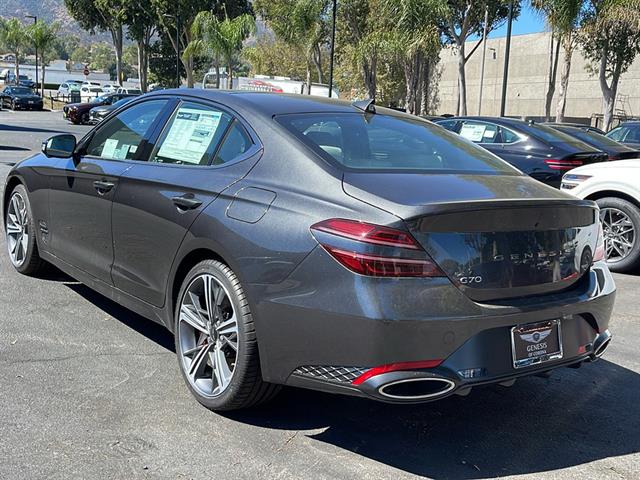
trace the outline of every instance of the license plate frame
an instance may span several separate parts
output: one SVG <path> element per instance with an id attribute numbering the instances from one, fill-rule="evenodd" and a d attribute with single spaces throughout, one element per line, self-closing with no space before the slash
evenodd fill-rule
<path id="1" fill-rule="evenodd" d="M 557 319 L 518 325 L 511 328 L 510 334 L 511 338 L 512 358 L 514 368 L 517 369 L 535 365 L 538 365 L 563 358 L 563 351 L 561 321 Z M 557 348 L 548 345 L 547 338 L 557 344 Z M 523 347 L 526 354 L 523 351 Z"/>

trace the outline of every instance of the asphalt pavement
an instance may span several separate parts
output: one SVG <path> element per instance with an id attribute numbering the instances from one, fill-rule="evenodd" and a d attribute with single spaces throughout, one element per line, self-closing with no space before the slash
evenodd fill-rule
<path id="1" fill-rule="evenodd" d="M 640 311 L 640 276 L 614 275 L 619 289 L 611 330 L 615 340 L 601 361 L 578 368 L 557 370 L 550 378 L 524 378 L 509 388 L 494 386 L 474 389 L 468 397 L 454 396 L 438 402 L 414 406 L 387 405 L 371 401 L 287 388 L 269 405 L 243 412 L 216 414 L 204 409 L 191 397 L 179 373 L 171 336 L 164 328 L 125 309 L 56 270 L 41 279 L 18 275 L 10 265 L 3 234 L 0 237 L 0 479 L 260 479 L 283 478 L 336 479 L 402 479 L 420 476 L 441 479 L 475 479 L 497 477 L 536 479 L 640 479 Z M 89 127 L 69 126 L 57 112 L 1 112 L 0 120 L 0 190 L 11 164 L 33 153 L 48 136 L 68 131 L 82 137 Z"/>

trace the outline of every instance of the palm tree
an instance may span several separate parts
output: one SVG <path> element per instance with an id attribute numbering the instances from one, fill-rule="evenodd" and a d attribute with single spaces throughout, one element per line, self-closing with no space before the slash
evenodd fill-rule
<path id="1" fill-rule="evenodd" d="M 233 89 L 233 63 L 236 56 L 241 50 L 243 41 L 256 30 L 255 20 L 250 14 L 243 14 L 230 20 L 226 15 L 224 20 L 219 20 L 213 12 L 203 11 L 196 16 L 192 28 L 193 39 L 188 45 L 183 55 L 185 57 L 201 54 L 209 55 L 215 59 L 221 59 L 226 64 L 228 72 L 228 88 Z"/>
<path id="2" fill-rule="evenodd" d="M 60 25 L 56 23 L 48 24 L 40 20 L 31 25 L 27 29 L 27 36 L 30 40 L 33 46 L 36 47 L 40 57 L 41 69 L 41 91 L 44 96 L 45 76 L 46 66 L 51 57 L 47 58 L 57 38 L 57 33 Z"/>
<path id="3" fill-rule="evenodd" d="M 26 33 L 25 26 L 16 18 L 12 18 L 5 21 L 0 25 L 0 41 L 15 57 L 15 76 L 17 82 L 19 78 L 19 57 L 28 40 Z"/>
<path id="4" fill-rule="evenodd" d="M 554 44 L 551 45 L 551 50 L 549 76 L 545 106 L 545 113 L 546 121 L 550 120 L 551 112 L 551 105 L 555 90 L 559 53 L 561 43 L 564 51 L 564 58 L 556 111 L 556 122 L 562 122 L 564 117 L 567 90 L 573 50 L 575 45 L 575 31 L 578 25 L 584 5 L 584 0 L 532 0 L 531 3 L 534 9 L 543 14 L 555 40 L 555 54 L 554 50 Z"/>
<path id="5" fill-rule="evenodd" d="M 328 0 L 256 0 L 253 4 L 254 9 L 267 23 L 277 37 L 294 48 L 298 48 L 304 54 L 306 61 L 306 76 L 307 94 L 311 93 L 311 68 L 315 66 L 319 82 L 323 84 L 323 76 L 321 56 L 322 46 L 327 41 L 328 33 L 328 21 L 329 17 L 327 13 L 329 6 Z"/>

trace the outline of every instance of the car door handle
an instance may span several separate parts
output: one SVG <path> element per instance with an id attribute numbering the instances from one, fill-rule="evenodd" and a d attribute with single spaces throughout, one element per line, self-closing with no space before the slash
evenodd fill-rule
<path id="1" fill-rule="evenodd" d="M 115 184 L 110 182 L 104 181 L 94 181 L 93 183 L 94 187 L 99 194 L 103 195 L 108 192 L 114 188 Z"/>
<path id="2" fill-rule="evenodd" d="M 198 208 L 203 202 L 192 195 L 188 194 L 186 195 L 172 197 L 172 201 L 179 209 L 186 210 Z"/>

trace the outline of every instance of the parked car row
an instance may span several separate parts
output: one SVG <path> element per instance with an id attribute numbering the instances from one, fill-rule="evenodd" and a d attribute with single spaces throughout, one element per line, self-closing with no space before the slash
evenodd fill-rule
<path id="1" fill-rule="evenodd" d="M 87 102 L 67 104 L 63 108 L 63 117 L 72 123 L 77 124 L 82 124 L 97 123 L 107 115 L 111 109 L 104 110 L 102 107 L 106 107 L 115 106 L 116 103 L 124 99 L 135 97 L 139 95 L 124 93 L 112 93 L 92 98 Z M 91 112 L 96 107 L 101 109 L 92 114 Z"/>
<path id="2" fill-rule="evenodd" d="M 596 201 L 600 207 L 600 213 L 604 231 L 607 261 L 612 270 L 622 272 L 633 271 L 640 266 L 640 165 L 640 122 L 625 122 L 606 134 L 597 128 L 576 124 L 538 123 L 506 118 L 480 117 L 454 117 L 450 118 L 433 118 L 434 122 L 481 146 L 505 160 L 533 178 L 584 199 Z"/>
<path id="3" fill-rule="evenodd" d="M 75 91 L 79 92 L 83 101 L 88 101 L 90 98 L 99 96 L 103 94 L 119 93 L 120 94 L 134 94 L 138 95 L 143 93 L 139 88 L 135 88 L 123 87 L 116 83 L 99 84 L 101 83 L 94 81 L 68 80 L 60 84 L 57 92 L 59 96 L 66 96 L 70 95 Z"/>

